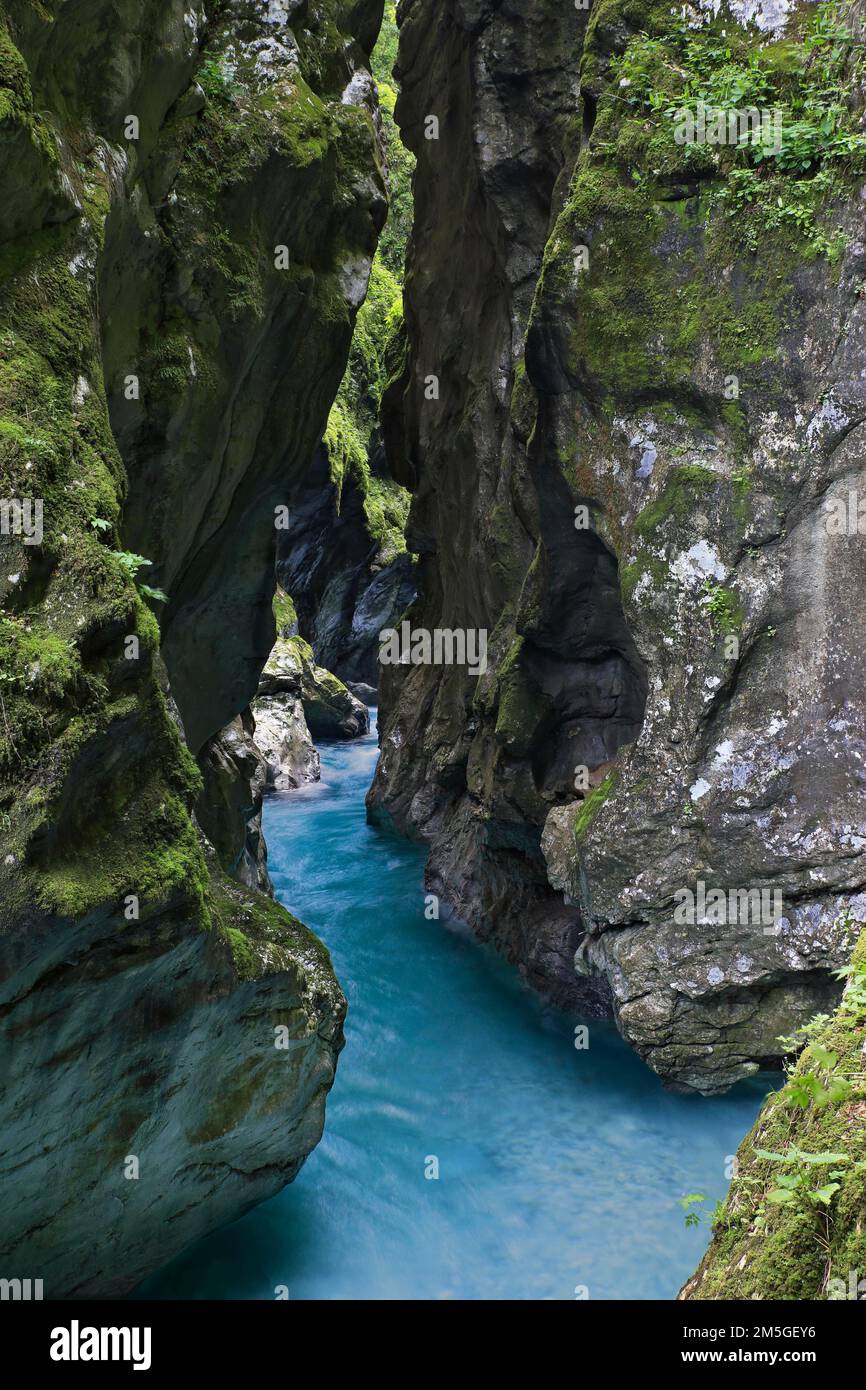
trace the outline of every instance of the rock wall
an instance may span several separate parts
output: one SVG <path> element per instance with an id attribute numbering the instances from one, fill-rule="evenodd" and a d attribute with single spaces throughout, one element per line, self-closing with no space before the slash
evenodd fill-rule
<path id="1" fill-rule="evenodd" d="M 289 527 L 278 536 L 277 573 L 279 583 L 294 599 L 300 633 L 310 644 L 318 662 L 343 680 L 376 686 L 378 681 L 379 632 L 398 623 L 415 595 L 413 558 L 394 544 L 397 528 L 392 526 L 383 534 L 375 534 L 367 512 L 363 480 L 351 472 L 339 488 L 333 479 L 327 450 L 324 445 L 317 450 L 311 468 L 293 496 Z"/>
<path id="2" fill-rule="evenodd" d="M 385 210 L 366 59 L 382 6 L 151 1 L 130 4 L 6 3 L 0 13 L 0 158 L 5 196 L 0 207 L 0 494 L 43 506 L 2 526 L 0 737 L 0 1004 L 3 1014 L 2 1183 L 16 1194 L 0 1221 L 3 1276 L 44 1278 L 46 1298 L 121 1294 L 215 1225 L 234 1218 L 290 1181 L 319 1136 L 341 1039 L 345 1003 L 322 945 L 270 898 L 227 880 L 191 812 L 203 785 L 192 754 L 248 706 L 273 640 L 274 510 L 321 438 Z"/>
<path id="3" fill-rule="evenodd" d="M 862 77 L 848 46 L 803 38 L 811 10 L 748 6 L 759 27 L 697 5 L 683 16 L 648 0 L 598 0 L 587 13 L 566 5 L 411 1 L 401 8 L 399 125 L 416 158 L 416 219 L 406 277 L 407 367 L 386 394 L 385 442 L 414 492 L 407 541 L 420 556 L 415 626 L 488 629 L 489 670 L 477 680 L 460 667 L 391 666 L 383 673 L 380 766 L 369 800 L 370 814 L 430 843 L 429 886 L 551 998 L 582 1009 L 611 1006 L 623 1035 L 671 1085 L 710 1093 L 782 1055 L 777 1036 L 838 997 L 832 969 L 845 963 L 864 918 L 863 539 L 828 533 L 827 504 L 863 490 L 864 393 Z M 707 89 L 721 28 L 735 63 L 760 62 L 765 101 L 822 119 L 820 85 L 850 93 L 830 121 L 841 143 L 795 133 L 757 169 L 744 153 L 674 140 L 672 109 Z M 677 923 L 678 893 L 705 889 L 769 895 L 769 919 L 748 906 Z M 858 6 L 845 7 L 848 30 L 860 23 Z"/>
<path id="4" fill-rule="evenodd" d="M 248 708 L 206 744 L 199 758 L 199 765 L 202 775 L 202 791 L 196 803 L 195 813 L 199 824 L 215 850 L 221 866 L 230 877 L 247 886 L 272 895 L 272 887 L 267 869 L 267 848 L 262 829 L 262 808 L 265 789 L 273 781 L 256 721 Z"/>

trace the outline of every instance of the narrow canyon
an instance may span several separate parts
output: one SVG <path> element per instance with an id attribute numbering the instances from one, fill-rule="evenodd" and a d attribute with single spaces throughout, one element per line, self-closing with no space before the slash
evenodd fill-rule
<path id="1" fill-rule="evenodd" d="M 370 1057 L 387 1026 L 363 1011 L 390 1007 L 382 972 L 417 953 L 444 1000 L 455 971 L 478 1009 L 526 1011 L 573 1057 L 580 1028 L 602 1041 L 592 1075 L 598 1105 L 658 1107 L 678 1157 L 691 1124 L 720 1152 L 743 1139 L 700 1245 L 677 1247 L 659 1287 L 688 1299 L 817 1299 L 866 1261 L 866 805 L 866 460 L 866 16 L 862 0 L 586 0 L 149 0 L 4 0 L 0 7 L 0 531 L 0 1099 L 1 1274 L 41 1277 L 52 1299 L 121 1298 L 293 1182 L 325 1133 L 350 994 Z M 383 634 L 483 636 L 483 660 L 381 659 Z M 593 1128 L 538 1039 L 526 1045 L 526 1084 Z M 359 984 L 348 943 L 357 912 L 379 913 L 387 944 Z M 400 915 L 408 904 L 458 950 L 438 955 Z M 755 111 L 749 131 L 707 133 L 706 112 Z M 347 856 L 331 842 L 326 810 L 359 816 Z M 359 1076 L 356 1106 L 414 1048 L 407 1023 L 399 1062 Z M 320 890 L 306 835 L 342 876 Z M 685 107 L 699 111 L 704 137 L 683 133 Z M 296 1187 L 312 1203 L 316 1154 Z M 551 1123 L 544 1104 L 513 1125 Z M 496 1127 L 496 1091 L 478 1123 Z"/>

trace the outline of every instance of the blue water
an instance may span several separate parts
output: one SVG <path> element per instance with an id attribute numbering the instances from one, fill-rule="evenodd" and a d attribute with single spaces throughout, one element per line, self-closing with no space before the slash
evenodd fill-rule
<path id="1" fill-rule="evenodd" d="M 771 1078 L 756 1078 L 722 1099 L 669 1095 L 607 1023 L 591 1022 L 589 1050 L 575 1050 L 572 1025 L 543 1007 L 499 960 L 461 933 L 424 919 L 423 851 L 367 826 L 363 802 L 376 759 L 375 734 L 351 743 L 322 745 L 322 783 L 275 796 L 266 803 L 265 825 L 272 875 L 279 898 L 326 941 L 349 1002 L 346 1042 L 328 1104 L 325 1135 L 294 1183 L 272 1200 L 196 1245 L 139 1289 L 148 1297 L 273 1299 L 276 1286 L 287 1285 L 292 1299 L 572 1299 L 579 1285 L 594 1299 L 671 1298 L 701 1257 L 710 1232 L 686 1228 L 678 1197 L 699 1190 L 713 1201 L 726 1191 L 725 1163 L 753 1121 Z M 424 1177 L 432 1156 L 438 1159 L 439 1179 Z"/>

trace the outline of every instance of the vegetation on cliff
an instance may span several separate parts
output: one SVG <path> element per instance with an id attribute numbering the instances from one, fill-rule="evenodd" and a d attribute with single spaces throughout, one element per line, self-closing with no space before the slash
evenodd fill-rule
<path id="1" fill-rule="evenodd" d="M 344 479 L 350 474 L 361 490 L 369 533 L 379 544 L 378 566 L 386 565 L 406 549 L 404 535 L 411 495 L 391 478 L 371 469 L 371 458 L 381 446 L 379 414 L 382 397 L 398 356 L 403 334 L 402 285 L 406 248 L 412 215 L 411 179 L 415 160 L 403 144 L 393 118 L 396 96 L 392 75 L 397 55 L 396 0 L 386 0 L 382 29 L 372 56 L 372 70 L 379 90 L 381 126 L 389 189 L 389 213 L 372 266 L 366 299 L 358 314 L 347 368 L 330 413 L 324 438 L 337 491 L 338 509 Z"/>
<path id="2" fill-rule="evenodd" d="M 780 40 L 726 14 L 705 16 L 700 26 L 664 3 L 636 7 L 628 0 L 608 0 L 592 8 L 582 66 L 583 111 L 588 134 L 544 262 L 548 290 L 557 282 L 569 294 L 574 251 L 603 220 L 606 235 L 580 279 L 580 312 L 569 341 L 569 370 L 588 373 L 597 394 L 615 393 L 620 402 L 652 386 L 688 396 L 696 356 L 709 338 L 721 371 L 771 380 L 796 268 L 819 255 L 836 264 L 847 239 L 837 209 L 866 168 L 866 137 L 859 122 L 865 49 L 847 3 L 831 0 L 797 14 Z M 719 112 L 716 139 L 676 139 L 683 112 L 694 118 L 703 107 L 708 125 Z M 636 30 L 610 55 L 607 35 L 615 21 Z M 676 258 L 658 256 L 659 245 L 679 243 Z M 613 272 L 623 262 L 631 268 L 628 284 Z M 765 122 L 744 119 L 749 110 Z M 771 264 L 762 253 L 772 245 Z"/>
<path id="3" fill-rule="evenodd" d="M 854 1285 L 866 1275 L 866 938 L 862 938 L 854 952 L 842 1003 L 834 1016 L 819 1015 L 787 1042 L 800 1056 L 790 1065 L 786 1085 L 769 1098 L 753 1128 L 740 1147 L 727 1200 L 712 1217 L 714 1238 L 697 1272 L 682 1289 L 681 1299 L 834 1299 L 850 1297 L 850 1277 L 855 1274 Z"/>

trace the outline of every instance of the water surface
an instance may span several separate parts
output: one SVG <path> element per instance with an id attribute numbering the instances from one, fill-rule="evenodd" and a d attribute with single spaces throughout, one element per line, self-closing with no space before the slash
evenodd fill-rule
<path id="1" fill-rule="evenodd" d="M 622 1042 L 612 1024 L 591 1022 L 589 1050 L 575 1050 L 572 1025 L 543 1007 L 499 960 L 461 933 L 424 919 L 423 851 L 366 825 L 363 800 L 377 758 L 375 734 L 351 744 L 322 744 L 322 783 L 275 796 L 266 803 L 265 824 L 271 874 L 280 899 L 326 941 L 348 1000 L 347 1039 L 328 1104 L 325 1136 L 291 1186 L 235 1223 L 198 1243 L 138 1290 L 148 1297 L 272 1299 L 277 1286 L 288 1286 L 291 1299 L 571 1299 L 582 1285 L 593 1299 L 671 1298 L 700 1259 L 710 1232 L 686 1228 L 678 1197 L 698 1190 L 714 1201 L 726 1192 L 725 1163 L 754 1119 L 771 1077 L 745 1082 L 725 1098 L 671 1096 Z"/>

